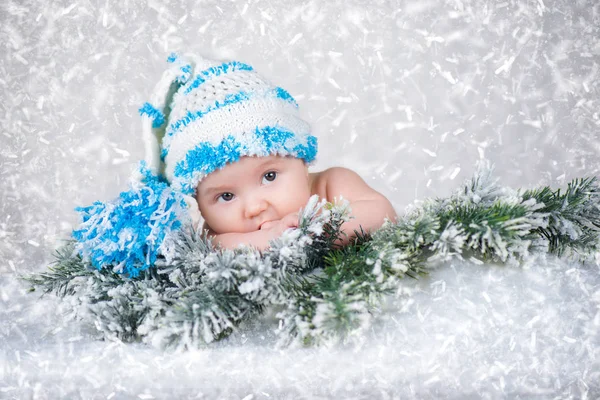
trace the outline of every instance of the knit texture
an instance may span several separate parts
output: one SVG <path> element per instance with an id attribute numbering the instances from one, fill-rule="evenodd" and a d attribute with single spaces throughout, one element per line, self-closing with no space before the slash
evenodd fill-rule
<path id="1" fill-rule="evenodd" d="M 270 83 L 254 71 L 251 66 L 237 61 L 223 62 L 209 60 L 193 55 L 180 56 L 172 54 L 167 58 L 170 68 L 154 91 L 154 102 L 145 103 L 139 112 L 151 122 L 143 127 L 154 132 L 144 136 L 148 140 L 160 140 L 160 146 L 146 145 L 147 152 L 160 151 L 160 155 L 147 154 L 148 164 L 153 165 L 152 159 L 159 158 L 156 162 L 173 189 L 187 195 L 194 195 L 199 182 L 210 173 L 245 156 L 261 156 L 276 155 L 297 157 L 310 164 L 315 160 L 317 151 L 317 140 L 311 133 L 309 124 L 300 118 L 296 101 L 287 91 Z"/>
<path id="2" fill-rule="evenodd" d="M 72 234 L 77 243 L 74 248 L 82 258 L 98 269 L 110 267 L 116 272 L 135 277 L 153 265 L 159 255 L 169 259 L 169 242 L 183 226 L 189 223 L 197 229 L 201 218 L 195 194 L 198 183 L 208 174 L 238 160 L 243 156 L 263 156 L 276 155 L 297 157 L 309 164 L 315 160 L 318 140 L 310 134 L 310 126 L 298 116 L 298 104 L 288 92 L 269 83 L 255 72 L 251 66 L 238 62 L 219 62 L 192 55 L 181 57 L 172 53 L 167 60 L 169 66 L 155 87 L 149 100 L 140 109 L 145 156 L 134 175 L 130 188 L 113 201 L 97 202 L 90 206 L 76 209 L 82 214 L 82 223 Z"/>

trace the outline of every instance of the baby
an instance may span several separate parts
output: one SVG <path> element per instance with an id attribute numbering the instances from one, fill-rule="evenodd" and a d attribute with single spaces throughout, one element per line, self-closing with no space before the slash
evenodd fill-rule
<path id="1" fill-rule="evenodd" d="M 261 250 L 268 248 L 269 242 L 287 229 L 297 227 L 300 210 L 314 193 L 330 202 L 341 197 L 349 201 L 353 218 L 342 225 L 341 245 L 348 244 L 355 230 L 374 231 L 382 225 L 385 218 L 394 219 L 396 214 L 390 202 L 382 195 L 371 188 L 353 170 L 337 167 L 309 174 L 308 168 L 315 160 L 318 140 L 310 134 L 310 126 L 299 117 L 297 104 L 288 92 L 267 82 L 248 65 L 238 62 L 219 62 L 188 54 L 182 57 L 172 54 L 168 60 L 171 65 L 155 89 L 153 97 L 140 111 L 144 117 L 147 160 L 151 168 L 165 176 L 172 188 L 184 194 L 197 224 L 204 220 L 202 228 L 207 230 L 214 243 L 226 248 L 235 248 L 242 244 L 253 246 Z"/>
<path id="2" fill-rule="evenodd" d="M 322 199 L 333 200 L 342 196 L 350 202 L 353 219 L 344 223 L 341 228 L 348 235 L 341 235 L 339 243 L 343 245 L 347 244 L 353 236 L 354 230 L 360 231 L 359 225 L 365 232 L 375 230 L 383 224 L 385 218 L 392 219 L 397 217 L 393 207 L 385 197 L 371 188 L 354 172 L 345 168 L 337 167 L 316 173 L 309 173 L 307 165 L 300 159 L 273 155 L 261 157 L 244 157 L 238 161 L 210 174 L 199 184 L 196 196 L 200 210 L 205 220 L 204 227 L 217 243 L 226 248 L 234 248 L 241 244 L 250 244 L 262 250 L 268 247 L 270 241 L 287 229 L 298 227 L 298 210 L 306 204 L 311 195 L 316 194 Z"/>

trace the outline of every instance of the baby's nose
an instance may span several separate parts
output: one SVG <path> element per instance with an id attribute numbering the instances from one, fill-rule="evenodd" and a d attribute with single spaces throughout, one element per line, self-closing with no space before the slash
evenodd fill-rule
<path id="1" fill-rule="evenodd" d="M 260 198 L 256 198 L 249 201 L 247 205 L 245 210 L 246 216 L 246 218 L 252 218 L 258 215 L 264 211 L 265 211 L 267 207 L 267 203 L 265 199 Z"/>

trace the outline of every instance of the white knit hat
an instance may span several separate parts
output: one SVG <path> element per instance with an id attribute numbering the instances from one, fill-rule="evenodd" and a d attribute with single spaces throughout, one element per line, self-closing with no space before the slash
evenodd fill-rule
<path id="1" fill-rule="evenodd" d="M 170 65 L 155 88 L 150 102 L 145 103 L 140 112 L 143 116 L 143 128 L 146 147 L 146 161 L 152 172 L 164 174 L 173 189 L 187 195 L 194 195 L 197 185 L 205 176 L 229 163 L 237 161 L 243 156 L 288 155 L 303 159 L 310 165 L 315 159 L 317 151 L 317 139 L 310 134 L 310 125 L 299 117 L 297 103 L 288 92 L 269 83 L 246 64 L 234 61 L 230 62 L 213 61 L 191 54 L 180 56 L 172 53 L 167 60 Z"/>

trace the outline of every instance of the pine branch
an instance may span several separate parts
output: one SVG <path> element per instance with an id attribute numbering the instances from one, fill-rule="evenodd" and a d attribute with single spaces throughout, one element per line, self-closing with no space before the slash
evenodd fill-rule
<path id="1" fill-rule="evenodd" d="M 226 337 L 242 322 L 262 311 L 268 306 L 281 304 L 294 294 L 300 297 L 308 295 L 309 281 L 301 275 L 315 270 L 315 265 L 307 267 L 307 253 L 311 249 L 317 252 L 325 251 L 324 247 L 333 241 L 332 237 L 338 232 L 345 215 L 343 210 L 330 205 L 326 213 L 316 216 L 318 208 L 314 199 L 304 211 L 297 231 L 287 233 L 272 243 L 272 249 L 261 256 L 257 251 L 252 249 L 214 250 L 206 242 L 206 237 L 201 239 L 189 231 L 175 242 L 178 252 L 185 255 L 175 257 L 169 266 L 160 266 L 160 273 L 169 273 L 169 278 L 182 291 L 182 295 L 163 320 L 164 326 L 155 333 L 149 333 L 152 338 L 160 337 L 161 346 L 193 347 Z M 329 239 L 323 239 L 314 232 L 330 234 Z M 184 271 L 183 264 L 192 264 Z"/>
<path id="2" fill-rule="evenodd" d="M 465 235 L 463 242 L 469 248 L 476 250 L 483 259 L 506 261 L 509 256 L 509 248 L 516 242 L 526 240 L 532 240 L 535 236 L 530 232 L 541 225 L 542 221 L 534 216 L 532 207 L 526 203 L 508 204 L 498 199 L 491 206 L 477 205 L 459 205 L 440 215 L 439 219 L 442 226 L 446 226 L 451 223 L 456 224 Z"/>
<path id="3" fill-rule="evenodd" d="M 498 186 L 492 178 L 489 165 L 484 165 L 473 179 L 447 199 L 427 200 L 394 223 L 388 221 L 372 235 L 355 231 L 356 238 L 344 248 L 338 245 L 341 224 L 349 219 L 346 204 L 318 204 L 315 195 L 300 215 L 299 229 L 286 232 L 273 242 L 270 250 L 262 253 L 250 248 L 231 250 L 215 249 L 207 236 L 188 227 L 180 231 L 163 244 L 160 257 L 153 266 L 132 279 L 108 269 L 96 270 L 74 253 L 72 242 L 57 251 L 55 264 L 46 272 L 26 278 L 34 286 L 62 297 L 72 296 L 75 314 L 94 323 L 105 336 L 130 341 L 142 340 L 162 347 L 191 348 L 225 338 L 241 323 L 261 313 L 268 307 L 284 307 L 278 315 L 282 320 L 280 336 L 285 341 L 295 340 L 305 344 L 316 344 L 326 341 L 344 339 L 366 328 L 372 315 L 376 312 L 383 296 L 396 290 L 405 276 L 417 278 L 442 261 L 472 256 L 491 261 L 517 261 L 542 248 L 539 244 L 547 240 L 549 251 L 561 255 L 573 251 L 588 255 L 600 249 L 600 190 L 595 177 L 572 181 L 563 194 L 548 187 L 519 193 Z"/>
<path id="4" fill-rule="evenodd" d="M 307 255 L 306 270 L 301 272 L 309 272 L 323 267 L 323 257 L 327 255 L 332 249 L 340 248 L 338 242 L 340 242 L 340 235 L 347 235 L 341 229 L 342 224 L 349 219 L 347 204 L 336 205 L 328 203 L 323 206 L 325 211 L 320 217 L 325 219 L 322 227 L 322 231 L 311 231 L 311 225 L 319 222 L 315 215 L 317 211 L 316 206 L 312 209 L 309 208 L 302 217 L 299 227 L 304 234 L 309 234 L 313 240 L 311 246 L 307 247 Z"/>
<path id="5" fill-rule="evenodd" d="M 32 284 L 31 291 L 35 291 L 37 287 L 41 289 L 44 294 L 54 292 L 57 296 L 62 298 L 73 295 L 76 291 L 76 287 L 80 282 L 82 278 L 86 278 L 94 275 L 94 269 L 82 261 L 80 256 L 73 254 L 74 250 L 74 241 L 72 240 L 56 250 L 54 255 L 55 261 L 49 266 L 47 271 L 22 277 L 26 281 Z"/>
<path id="6" fill-rule="evenodd" d="M 532 198 L 544 205 L 538 212 L 543 213 L 548 225 L 534 230 L 549 242 L 549 251 L 560 256 L 571 250 L 582 253 L 600 251 L 600 245 L 597 234 L 600 230 L 600 187 L 596 177 L 574 179 L 567 187 L 563 195 L 560 189 L 553 191 L 547 187 L 525 191 L 523 195 L 524 199 Z"/>
<path id="7" fill-rule="evenodd" d="M 80 294 L 85 300 L 79 309 L 75 310 L 76 314 L 91 319 L 98 330 L 108 337 L 115 337 L 123 341 L 131 342 L 143 339 L 147 332 L 140 328 L 154 323 L 163 319 L 168 310 L 172 308 L 175 300 L 173 295 L 178 296 L 177 292 L 169 292 L 160 280 L 153 279 L 139 280 L 128 279 L 110 283 L 98 279 L 88 282 L 89 286 Z"/>
<path id="8" fill-rule="evenodd" d="M 162 257 L 157 261 L 156 266 L 159 274 L 164 275 L 168 275 L 172 272 L 177 271 L 186 273 L 179 278 L 194 282 L 200 282 L 203 274 L 199 268 L 210 253 L 215 251 L 212 241 L 208 236 L 207 232 L 197 231 L 190 226 L 186 226 L 175 235 L 170 242 L 170 246 L 164 251 L 169 257 Z M 172 278 L 173 283 L 178 284 Z"/>
<path id="9" fill-rule="evenodd" d="M 277 315 L 282 321 L 279 332 L 281 344 L 288 344 L 292 341 L 299 342 L 304 345 L 320 344 L 324 341 L 334 341 L 343 340 L 365 328 L 371 317 L 371 313 L 379 303 L 381 293 L 371 289 L 379 287 L 368 282 L 346 281 L 334 276 L 320 276 L 315 278 L 305 294 L 310 294 L 289 299 L 286 309 Z"/>
<path id="10" fill-rule="evenodd" d="M 197 348 L 209 343 L 220 340 L 230 335 L 233 331 L 242 321 L 247 320 L 263 311 L 263 307 L 259 304 L 248 301 L 236 293 L 228 293 L 206 286 L 201 286 L 197 290 L 186 292 L 175 302 L 161 322 L 161 330 L 157 336 L 161 342 L 160 347 Z"/>

